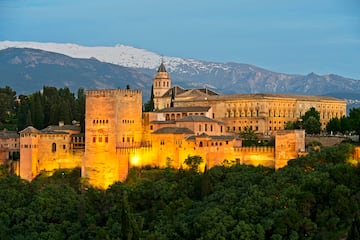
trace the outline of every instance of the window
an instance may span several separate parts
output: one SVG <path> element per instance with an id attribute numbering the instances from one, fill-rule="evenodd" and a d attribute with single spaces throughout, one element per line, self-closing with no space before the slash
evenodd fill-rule
<path id="1" fill-rule="evenodd" d="M 66 145 L 63 145 L 63 150 L 67 149 L 66 148 Z"/>
<path id="2" fill-rule="evenodd" d="M 102 142 L 102 137 L 99 137 L 99 142 Z"/>
<path id="3" fill-rule="evenodd" d="M 93 137 L 93 143 L 97 142 L 96 141 L 96 137 Z"/>
<path id="4" fill-rule="evenodd" d="M 108 143 L 108 136 L 105 137 L 105 142 Z"/>
<path id="5" fill-rule="evenodd" d="M 52 151 L 53 153 L 56 152 L 56 143 L 52 143 Z"/>

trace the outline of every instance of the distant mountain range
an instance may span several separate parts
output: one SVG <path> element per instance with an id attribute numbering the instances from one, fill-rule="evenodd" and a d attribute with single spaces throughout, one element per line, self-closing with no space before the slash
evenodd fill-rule
<path id="1" fill-rule="evenodd" d="M 236 63 L 218 63 L 164 56 L 144 50 L 122 45 L 111 47 L 86 47 L 73 44 L 42 43 L 32 42 L 18 42 L 2 41 L 0 45 L 0 86 L 10 85 L 19 94 L 27 94 L 41 89 L 44 85 L 60 87 L 66 86 L 75 92 L 80 86 L 87 89 L 100 88 L 125 88 L 127 84 L 132 88 L 143 90 L 144 100 L 149 99 L 152 79 L 159 64 L 163 61 L 173 81 L 173 85 L 179 85 L 186 88 L 199 87 L 207 87 L 219 93 L 284 93 L 308 95 L 326 95 L 346 99 L 351 106 L 360 105 L 360 80 L 351 79 L 333 74 L 323 75 L 322 76 L 312 73 L 305 75 L 277 73 L 253 65 Z"/>

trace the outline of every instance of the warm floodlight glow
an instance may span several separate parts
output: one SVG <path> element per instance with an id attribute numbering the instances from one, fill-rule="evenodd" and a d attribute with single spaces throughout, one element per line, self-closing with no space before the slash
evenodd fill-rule
<path id="1" fill-rule="evenodd" d="M 130 162 L 132 166 L 136 166 L 140 165 L 140 157 L 136 155 L 135 155 L 131 157 Z"/>

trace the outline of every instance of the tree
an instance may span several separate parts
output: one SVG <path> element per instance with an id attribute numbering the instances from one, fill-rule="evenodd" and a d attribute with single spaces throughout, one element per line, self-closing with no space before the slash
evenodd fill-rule
<path id="1" fill-rule="evenodd" d="M 347 239 L 351 240 L 354 239 L 360 239 L 360 220 L 359 213 L 356 213 L 351 225 L 350 229 L 348 233 Z"/>
<path id="2" fill-rule="evenodd" d="M 326 131 L 329 133 L 334 133 L 341 132 L 341 125 L 340 118 L 339 120 L 336 116 L 336 118 L 329 119 L 331 120 L 327 123 L 326 127 Z"/>
<path id="3" fill-rule="evenodd" d="M 350 110 L 349 117 L 350 121 L 351 129 L 356 132 L 357 135 L 360 135 L 360 108 L 353 108 L 351 109 Z"/>
<path id="4" fill-rule="evenodd" d="M 305 111 L 305 115 L 301 117 L 304 122 L 306 120 L 310 117 L 314 117 L 316 120 L 320 121 L 320 113 L 313 107 L 311 107 L 306 113 Z"/>
<path id="5" fill-rule="evenodd" d="M 16 92 L 12 90 L 9 86 L 4 87 L 6 88 L 0 88 L 0 123 L 8 125 L 16 124 L 16 111 L 15 104 L 16 96 Z"/>
<path id="6" fill-rule="evenodd" d="M 321 125 L 320 121 L 318 121 L 315 117 L 311 116 L 309 118 L 304 121 L 303 126 L 306 132 L 306 133 L 311 134 L 319 134 L 321 129 Z"/>
<path id="7" fill-rule="evenodd" d="M 76 108 L 75 119 L 79 121 L 80 123 L 81 128 L 81 132 L 85 132 L 85 110 L 86 96 L 84 88 L 79 88 L 77 94 L 76 104 Z"/>
<path id="8" fill-rule="evenodd" d="M 144 111 L 146 112 L 150 112 L 154 110 L 154 97 L 153 90 L 153 86 L 152 84 L 151 91 L 151 95 L 149 101 L 147 101 L 144 105 Z"/>
<path id="9" fill-rule="evenodd" d="M 258 140 L 258 136 L 256 135 L 255 131 L 248 127 L 245 127 L 244 131 L 240 132 L 239 136 L 242 138 L 242 139 L 255 141 Z"/>
<path id="10" fill-rule="evenodd" d="M 32 125 L 31 117 L 31 113 L 30 108 L 31 102 L 29 97 L 24 95 L 20 95 L 18 98 L 19 100 L 17 103 L 17 129 L 20 130 L 21 130 L 27 127 L 28 126 Z"/>
<path id="11" fill-rule="evenodd" d="M 184 161 L 184 162 L 188 167 L 190 171 L 198 173 L 199 171 L 199 166 L 203 161 L 202 157 L 198 155 L 191 156 L 189 155 Z"/>
<path id="12" fill-rule="evenodd" d="M 31 105 L 32 123 L 33 123 L 35 128 L 40 129 L 44 128 L 46 124 L 45 125 L 44 118 L 44 114 L 42 101 L 42 97 L 40 92 L 35 92 L 31 97 Z"/>
<path id="13" fill-rule="evenodd" d="M 319 134 L 321 130 L 320 113 L 313 107 L 312 107 L 304 114 L 306 115 L 302 116 L 303 126 L 307 134 Z"/>
<path id="14" fill-rule="evenodd" d="M 243 131 L 239 133 L 240 138 L 242 138 L 242 142 L 243 146 L 250 146 L 257 145 L 259 140 L 257 135 L 256 135 L 255 131 L 248 127 L 245 127 L 244 131 Z"/>
<path id="15" fill-rule="evenodd" d="M 340 118 L 341 128 L 341 132 L 344 134 L 351 131 L 352 130 L 351 121 L 349 117 L 344 116 Z"/>

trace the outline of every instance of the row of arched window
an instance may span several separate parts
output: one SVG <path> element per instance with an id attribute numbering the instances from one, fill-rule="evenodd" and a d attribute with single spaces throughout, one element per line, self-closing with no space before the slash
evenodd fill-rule
<path id="1" fill-rule="evenodd" d="M 93 136 L 93 143 L 97 143 L 95 142 L 101 143 L 103 142 L 108 143 L 108 136 Z"/>
<path id="2" fill-rule="evenodd" d="M 162 86 L 161 85 L 161 81 L 155 81 L 155 86 L 154 87 L 169 87 L 169 81 L 164 81 L 162 82 Z"/>
<path id="3" fill-rule="evenodd" d="M 108 124 L 109 122 L 109 120 L 105 119 L 107 120 L 99 119 L 94 119 L 93 122 L 93 124 Z"/>
<path id="4" fill-rule="evenodd" d="M 124 119 L 122 121 L 123 124 L 131 124 L 135 122 L 134 120 Z"/>

